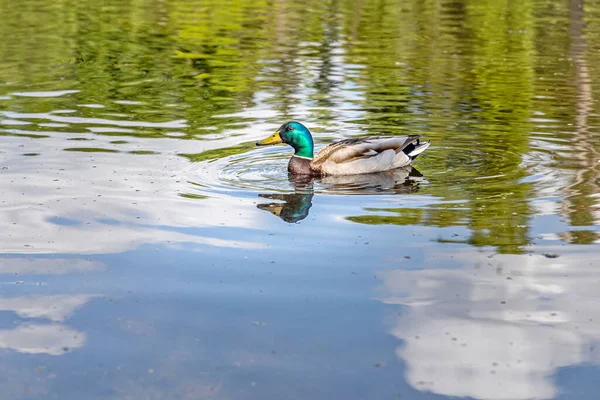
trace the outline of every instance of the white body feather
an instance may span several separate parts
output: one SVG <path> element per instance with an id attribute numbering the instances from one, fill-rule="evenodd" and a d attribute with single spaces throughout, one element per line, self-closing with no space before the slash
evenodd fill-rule
<path id="1" fill-rule="evenodd" d="M 397 153 L 390 149 L 367 158 L 361 158 L 351 161 L 338 163 L 333 160 L 328 160 L 324 162 L 321 169 L 324 174 L 331 175 L 342 175 L 359 174 L 379 172 L 406 166 L 411 162 L 410 158 L 402 152 Z"/>
<path id="2" fill-rule="evenodd" d="M 418 143 L 418 136 L 406 137 L 374 137 L 342 141 L 325 147 L 317 154 L 312 164 L 320 169 L 321 173 L 325 175 L 347 175 L 373 173 L 395 169 L 409 165 L 414 157 L 422 152 L 429 146 L 429 142 Z M 414 148 L 407 154 L 401 150 L 416 141 Z"/>

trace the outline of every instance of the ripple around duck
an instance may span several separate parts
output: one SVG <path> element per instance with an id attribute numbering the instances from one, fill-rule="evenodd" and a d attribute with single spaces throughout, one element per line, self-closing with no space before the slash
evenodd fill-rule
<path id="1" fill-rule="evenodd" d="M 391 194 L 410 193 L 418 191 L 421 185 L 428 183 L 417 170 L 411 167 L 381 173 L 343 176 L 312 177 L 290 176 L 287 171 L 287 165 L 290 155 L 289 149 L 275 147 L 258 149 L 241 154 L 219 158 L 199 161 L 194 163 L 183 172 L 184 179 L 202 192 L 223 193 L 232 194 L 243 197 L 248 195 L 253 196 L 257 193 L 272 192 L 286 193 L 295 192 L 307 192 L 323 194 L 362 195 L 369 194 Z"/>

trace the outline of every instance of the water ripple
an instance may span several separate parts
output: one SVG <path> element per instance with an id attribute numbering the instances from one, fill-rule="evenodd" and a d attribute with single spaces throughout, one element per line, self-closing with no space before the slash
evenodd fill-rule
<path id="1" fill-rule="evenodd" d="M 184 172 L 186 180 L 195 186 L 197 190 L 208 192 L 226 192 L 230 194 L 247 195 L 248 191 L 255 192 L 276 192 L 283 193 L 304 190 L 310 185 L 311 192 L 323 194 L 333 194 L 356 195 L 390 193 L 408 193 L 417 191 L 419 186 L 428 183 L 417 170 L 413 168 L 399 169 L 380 173 L 344 176 L 331 176 L 315 178 L 307 177 L 291 177 L 287 171 L 287 165 L 291 152 L 285 148 L 276 147 L 267 149 L 258 149 L 241 154 L 201 161 L 192 165 Z"/>
<path id="2" fill-rule="evenodd" d="M 3 112 L 3 114 L 10 119 L 37 119 L 48 120 L 61 123 L 113 125 L 124 127 L 139 127 L 156 128 L 179 129 L 185 128 L 188 126 L 186 120 L 177 120 L 162 122 L 136 121 L 126 120 L 128 121 L 97 118 L 75 117 L 60 116 L 54 115 L 58 112 L 48 113 L 23 113 L 8 111 Z"/>

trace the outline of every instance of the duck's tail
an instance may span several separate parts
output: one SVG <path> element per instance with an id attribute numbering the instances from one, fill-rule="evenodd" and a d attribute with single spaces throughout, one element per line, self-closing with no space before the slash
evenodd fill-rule
<path id="1" fill-rule="evenodd" d="M 413 160 L 420 154 L 426 150 L 430 145 L 430 141 L 427 141 L 421 142 L 419 138 L 417 137 L 414 141 L 407 146 L 402 149 L 403 152 L 412 160 Z"/>

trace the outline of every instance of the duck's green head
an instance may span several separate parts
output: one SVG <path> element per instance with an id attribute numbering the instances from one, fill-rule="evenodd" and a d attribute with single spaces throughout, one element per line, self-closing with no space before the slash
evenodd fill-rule
<path id="1" fill-rule="evenodd" d="M 301 157 L 312 158 L 314 145 L 310 131 L 302 124 L 298 122 L 292 121 L 284 124 L 272 135 L 256 143 L 257 146 L 285 143 L 291 146 L 295 149 L 295 155 Z"/>

